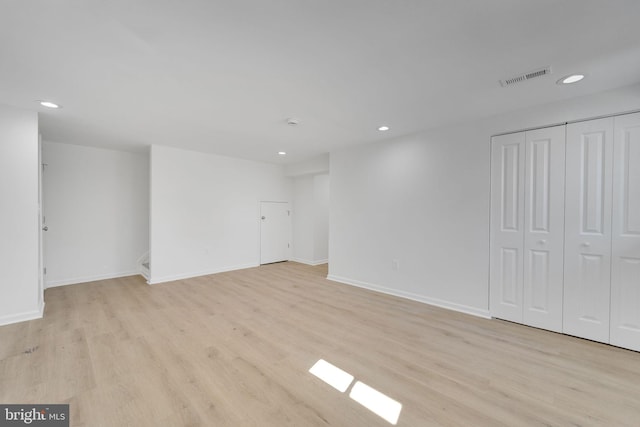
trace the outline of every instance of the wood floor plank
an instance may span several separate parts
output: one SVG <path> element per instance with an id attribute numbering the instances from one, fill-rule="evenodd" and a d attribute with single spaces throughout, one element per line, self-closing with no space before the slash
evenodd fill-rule
<path id="1" fill-rule="evenodd" d="M 640 353 L 505 322 L 475 317 L 326 280 L 326 266 L 314 267 L 288 262 L 149 286 L 138 276 L 47 289 L 45 319 L 0 327 L 0 403 L 70 403 L 73 426 L 344 426 L 384 426 L 390 424 L 348 397 L 350 389 L 341 393 L 307 371 L 321 357 L 402 404 L 398 426 L 637 426 L 640 415 Z"/>

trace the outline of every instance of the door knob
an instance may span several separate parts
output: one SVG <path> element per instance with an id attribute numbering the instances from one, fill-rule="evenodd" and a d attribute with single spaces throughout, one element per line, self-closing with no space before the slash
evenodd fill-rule
<path id="1" fill-rule="evenodd" d="M 262 216 L 261 219 L 264 220 L 267 218 L 264 216 Z"/>
<path id="2" fill-rule="evenodd" d="M 588 242 L 583 242 L 581 245 L 584 247 L 589 247 L 590 245 L 590 243 Z"/>
<path id="3" fill-rule="evenodd" d="M 42 227 L 43 232 L 44 231 L 48 231 L 48 225 L 47 227 L 46 225 Z"/>
<path id="4" fill-rule="evenodd" d="M 546 242 L 546 240 L 545 239 L 541 239 L 540 241 L 539 239 L 537 243 L 541 245 L 545 244 Z"/>

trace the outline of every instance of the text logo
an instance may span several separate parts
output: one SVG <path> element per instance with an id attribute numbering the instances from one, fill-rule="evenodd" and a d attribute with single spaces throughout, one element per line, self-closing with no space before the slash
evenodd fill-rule
<path id="1" fill-rule="evenodd" d="M 20 405 L 13 404 L 7 405 L 0 404 L 0 427 L 21 426 L 58 427 L 69 427 L 69 404 L 52 404 L 48 405 L 44 404 L 28 405 L 30 404 Z"/>

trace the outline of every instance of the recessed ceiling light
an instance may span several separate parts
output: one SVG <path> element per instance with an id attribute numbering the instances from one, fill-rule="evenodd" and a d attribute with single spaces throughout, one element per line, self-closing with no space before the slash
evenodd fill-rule
<path id="1" fill-rule="evenodd" d="M 287 153 L 283 151 L 279 151 L 278 154 L 278 155 L 283 156 L 285 156 Z"/>
<path id="2" fill-rule="evenodd" d="M 557 84 L 569 84 L 578 82 L 582 80 L 585 76 L 581 74 L 573 74 L 564 77 L 557 81 Z"/>
<path id="3" fill-rule="evenodd" d="M 379 129 L 377 130 L 382 131 L 386 131 L 390 129 L 388 126 L 381 126 L 377 128 Z"/>
<path id="4" fill-rule="evenodd" d="M 38 101 L 40 104 L 42 106 L 55 109 L 60 108 L 60 106 L 59 105 L 49 101 Z"/>

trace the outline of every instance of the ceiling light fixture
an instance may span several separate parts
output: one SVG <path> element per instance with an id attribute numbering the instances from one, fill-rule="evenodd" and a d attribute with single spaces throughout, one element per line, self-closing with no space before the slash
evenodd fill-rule
<path id="1" fill-rule="evenodd" d="M 378 126 L 378 131 L 388 131 L 390 128 L 387 126 L 380 126 L 379 128 Z"/>
<path id="2" fill-rule="evenodd" d="M 557 81 L 557 84 L 570 84 L 578 82 L 582 80 L 585 76 L 581 74 L 572 74 L 567 76 L 566 76 Z"/>
<path id="3" fill-rule="evenodd" d="M 283 156 L 285 156 L 287 153 L 283 151 L 279 151 L 278 154 L 278 155 Z"/>
<path id="4" fill-rule="evenodd" d="M 45 101 L 41 100 L 42 101 L 38 101 L 42 107 L 43 106 L 49 108 L 56 109 L 61 107 L 59 105 L 49 101 Z"/>

